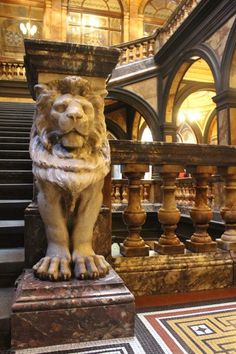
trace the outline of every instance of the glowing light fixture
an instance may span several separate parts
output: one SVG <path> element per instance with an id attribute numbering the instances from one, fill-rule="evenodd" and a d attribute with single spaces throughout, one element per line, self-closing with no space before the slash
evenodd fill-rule
<path id="1" fill-rule="evenodd" d="M 20 22 L 20 29 L 23 34 L 23 35 L 27 35 L 31 37 L 32 37 L 36 34 L 37 30 L 37 26 L 35 25 L 33 25 L 31 26 L 30 22 L 27 22 L 26 24 L 22 22 L 21 24 Z"/>

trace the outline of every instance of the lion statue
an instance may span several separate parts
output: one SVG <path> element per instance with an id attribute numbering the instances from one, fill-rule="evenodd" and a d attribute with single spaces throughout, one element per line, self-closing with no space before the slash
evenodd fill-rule
<path id="1" fill-rule="evenodd" d="M 103 111 L 103 96 L 92 91 L 89 81 L 77 76 L 68 76 L 61 80 L 56 80 L 46 84 L 39 84 L 35 86 L 36 96 L 36 109 L 31 133 L 30 146 L 30 153 L 33 163 L 33 173 L 35 177 L 38 191 L 37 199 L 39 211 L 44 224 L 47 241 L 47 248 L 46 255 L 33 267 L 36 277 L 45 280 L 69 280 L 73 274 L 77 279 L 94 279 L 105 276 L 109 271 L 109 265 L 103 256 L 95 254 L 92 247 L 93 229 L 102 204 L 102 190 L 105 177 L 109 171 L 110 163 L 110 154 L 108 141 L 106 135 L 105 121 Z"/>

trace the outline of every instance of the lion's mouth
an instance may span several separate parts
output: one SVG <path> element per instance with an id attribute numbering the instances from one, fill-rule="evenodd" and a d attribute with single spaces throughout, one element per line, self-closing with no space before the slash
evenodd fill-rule
<path id="1" fill-rule="evenodd" d="M 81 148 L 84 144 L 85 141 L 84 137 L 79 134 L 74 130 L 66 134 L 61 137 L 61 143 L 66 149 L 71 150 Z"/>

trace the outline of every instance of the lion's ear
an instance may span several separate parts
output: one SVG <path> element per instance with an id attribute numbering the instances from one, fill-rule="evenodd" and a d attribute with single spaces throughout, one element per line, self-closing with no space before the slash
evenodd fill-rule
<path id="1" fill-rule="evenodd" d="M 36 98 L 37 98 L 43 93 L 48 93 L 48 89 L 47 85 L 43 84 L 36 84 L 34 87 L 34 89 L 36 94 Z"/>

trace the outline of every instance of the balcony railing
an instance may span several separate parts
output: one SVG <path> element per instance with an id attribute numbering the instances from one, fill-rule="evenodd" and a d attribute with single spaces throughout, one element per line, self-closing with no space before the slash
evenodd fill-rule
<path id="1" fill-rule="evenodd" d="M 4 58 L 5 59 L 0 59 L 0 80 L 18 80 L 22 81 L 23 79 L 24 81 L 26 80 L 25 73 L 25 69 L 23 61 L 18 60 L 18 61 L 12 59 Z"/>
<path id="2" fill-rule="evenodd" d="M 148 199 L 148 187 L 144 195 L 143 175 L 148 171 L 150 165 L 155 166 L 162 179 L 162 197 L 161 206 L 158 210 L 158 219 L 162 226 L 163 232 L 159 240 L 155 242 L 155 251 L 161 254 L 173 254 L 184 253 L 186 249 L 195 252 L 215 252 L 217 247 L 227 250 L 236 250 L 236 148 L 232 146 L 219 146 L 171 143 L 143 143 L 128 141 L 110 141 L 111 148 L 112 164 L 122 164 L 123 174 L 128 179 L 128 183 L 115 181 L 113 195 L 119 202 L 128 204 L 123 213 L 123 218 L 128 230 L 128 235 L 121 249 L 123 255 L 130 256 L 148 255 L 149 249 L 140 235 L 141 230 L 146 218 L 146 213 L 142 205 L 142 199 Z M 224 192 L 224 198 L 218 198 L 217 202 L 225 225 L 225 231 L 218 242 L 213 241 L 207 231 L 209 224 L 213 217 L 214 202 L 213 189 L 220 187 Z M 178 237 L 175 232 L 180 219 L 180 208 L 182 203 L 187 204 L 195 231 L 187 242 L 183 244 Z M 185 169 L 191 172 L 192 178 L 181 181 L 177 179 L 179 175 Z M 186 198 L 179 195 L 181 188 L 185 189 Z"/>
<path id="3" fill-rule="evenodd" d="M 169 19 L 164 26 L 156 31 L 153 35 L 146 37 L 133 41 L 121 44 L 115 46 L 121 49 L 122 53 L 120 60 L 119 65 L 123 65 L 151 57 L 161 48 L 176 31 L 193 10 L 202 0 L 183 0 L 172 14 Z"/>

